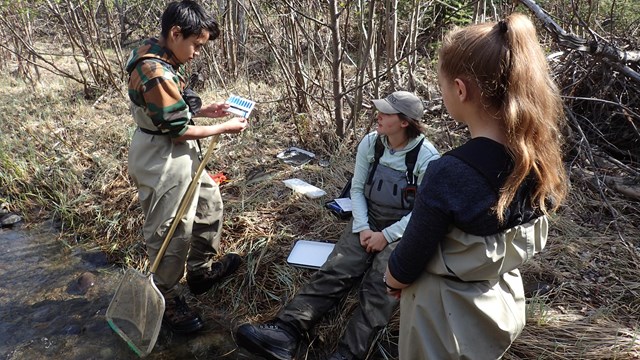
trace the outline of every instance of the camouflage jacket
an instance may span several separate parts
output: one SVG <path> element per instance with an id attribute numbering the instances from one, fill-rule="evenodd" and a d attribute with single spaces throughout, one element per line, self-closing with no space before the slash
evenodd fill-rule
<path id="1" fill-rule="evenodd" d="M 191 117 L 188 106 L 182 97 L 182 92 L 186 84 L 185 65 L 178 65 L 171 51 L 159 45 L 158 40 L 153 38 L 147 40 L 139 47 L 132 51 L 127 62 L 126 70 L 129 74 L 128 94 L 133 106 L 138 106 L 144 109 L 146 114 L 157 128 L 147 130 L 159 131 L 172 137 L 179 137 L 186 131 Z"/>

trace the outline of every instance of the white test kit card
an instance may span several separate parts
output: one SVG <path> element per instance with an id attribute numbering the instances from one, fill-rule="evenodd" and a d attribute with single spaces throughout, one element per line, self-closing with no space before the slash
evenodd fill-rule
<path id="1" fill-rule="evenodd" d="M 311 198 L 316 198 L 324 196 L 326 193 L 325 191 L 302 180 L 295 178 L 284 180 L 283 179 L 283 183 L 288 187 L 295 191 L 305 195 Z"/>
<path id="2" fill-rule="evenodd" d="M 226 110 L 229 112 L 243 117 L 248 118 L 255 105 L 254 101 L 235 95 L 231 94 L 229 98 L 225 102 L 231 106 Z"/>
<path id="3" fill-rule="evenodd" d="M 325 263 L 328 257 L 335 247 L 335 244 L 327 242 L 310 240 L 297 240 L 288 257 L 287 261 L 290 265 L 305 268 L 318 269 Z"/>

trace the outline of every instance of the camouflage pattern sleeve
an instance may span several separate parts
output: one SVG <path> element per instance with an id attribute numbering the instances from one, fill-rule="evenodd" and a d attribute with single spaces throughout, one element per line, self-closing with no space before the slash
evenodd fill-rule
<path id="1" fill-rule="evenodd" d="M 134 102 L 143 107 L 155 126 L 165 134 L 174 137 L 179 137 L 186 131 L 191 116 L 188 106 L 182 97 L 181 90 L 184 83 L 178 75 L 165 67 L 161 62 L 149 59 L 141 61 L 132 72 L 129 84 L 129 95 Z"/>

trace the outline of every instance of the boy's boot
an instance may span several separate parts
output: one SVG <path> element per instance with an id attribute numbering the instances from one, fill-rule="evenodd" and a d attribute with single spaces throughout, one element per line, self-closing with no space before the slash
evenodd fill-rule
<path id="1" fill-rule="evenodd" d="M 201 269 L 187 272 L 187 283 L 192 294 L 197 295 L 203 294 L 213 287 L 215 283 L 232 274 L 238 269 L 242 262 L 241 258 L 238 254 L 230 253 L 223 256 L 218 262 L 214 262 L 209 269 Z"/>
<path id="2" fill-rule="evenodd" d="M 180 333 L 189 333 L 197 331 L 203 328 L 204 323 L 201 317 L 194 311 L 189 308 L 184 298 L 180 296 L 176 296 L 176 297 L 165 300 L 165 310 L 163 318 L 163 323 L 169 327 L 173 332 Z"/>

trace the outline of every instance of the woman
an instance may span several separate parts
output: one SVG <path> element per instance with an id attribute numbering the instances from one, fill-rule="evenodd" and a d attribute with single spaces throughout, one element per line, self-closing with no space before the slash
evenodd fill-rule
<path id="1" fill-rule="evenodd" d="M 339 241 L 323 266 L 281 312 L 274 320 L 259 324 L 245 324 L 239 327 L 236 337 L 239 344 L 254 353 L 270 359 L 294 359 L 302 333 L 311 330 L 315 324 L 347 294 L 357 280 L 362 279 L 359 293 L 360 305 L 354 312 L 341 339 L 337 350 L 329 359 L 365 359 L 379 330 L 386 326 L 397 304 L 397 300 L 387 296 L 384 285 L 380 281 L 386 266 L 389 255 L 400 239 L 411 214 L 416 187 L 421 181 L 428 164 L 439 157 L 438 152 L 424 136 L 419 121 L 423 114 L 422 101 L 410 92 L 396 91 L 386 98 L 372 101 L 378 110 L 378 130 L 369 134 L 359 143 L 351 191 L 353 220 L 348 224 Z"/>
<path id="2" fill-rule="evenodd" d="M 400 359 L 496 359 L 501 358 L 525 326 L 525 303 L 523 286 L 518 267 L 542 249 L 546 243 L 548 228 L 547 213 L 558 208 L 568 189 L 561 157 L 560 134 L 562 107 L 558 91 L 551 78 L 543 51 L 538 42 L 533 24 L 525 15 L 513 14 L 504 21 L 474 25 L 450 32 L 444 40 L 439 59 L 439 81 L 445 106 L 452 117 L 468 126 L 472 140 L 448 153 L 429 167 L 418 195 L 412 217 L 401 241 L 390 257 L 385 282 L 390 294 L 401 298 L 400 339 Z"/>

